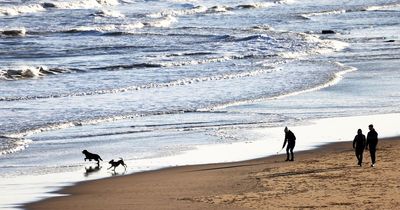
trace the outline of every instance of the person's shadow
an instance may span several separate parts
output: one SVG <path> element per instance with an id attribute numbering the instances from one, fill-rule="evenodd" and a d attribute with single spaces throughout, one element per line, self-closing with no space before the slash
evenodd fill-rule
<path id="1" fill-rule="evenodd" d="M 99 171 L 100 171 L 101 167 L 100 165 L 96 165 L 94 168 L 93 166 L 85 167 L 85 169 L 84 176 L 87 177 L 91 174 L 95 173 Z"/>

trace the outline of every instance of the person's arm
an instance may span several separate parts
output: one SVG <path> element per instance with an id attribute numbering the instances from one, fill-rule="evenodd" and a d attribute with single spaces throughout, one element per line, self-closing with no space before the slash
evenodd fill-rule
<path id="1" fill-rule="evenodd" d="M 364 148 L 363 149 L 367 147 L 366 138 L 364 134 L 363 137 L 363 144 Z"/>
<path id="2" fill-rule="evenodd" d="M 353 142 L 353 149 L 355 149 L 355 147 L 357 136 L 355 136 Z"/>
<path id="3" fill-rule="evenodd" d="M 370 132 L 369 134 L 368 132 L 366 141 L 366 145 L 365 149 L 368 150 L 368 145 L 370 141 Z"/>
<path id="4" fill-rule="evenodd" d="M 282 148 L 282 150 L 285 146 L 287 141 L 287 135 L 285 133 L 285 137 L 284 142 Z"/>

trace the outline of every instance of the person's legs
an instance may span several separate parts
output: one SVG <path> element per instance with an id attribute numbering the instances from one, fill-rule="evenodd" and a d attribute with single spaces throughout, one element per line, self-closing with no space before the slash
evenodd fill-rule
<path id="1" fill-rule="evenodd" d="M 370 150 L 371 162 L 371 167 L 372 165 L 373 167 L 376 162 L 376 146 L 370 146 Z"/>
<path id="2" fill-rule="evenodd" d="M 294 161 L 294 153 L 293 152 L 294 146 L 290 148 L 291 157 L 290 161 Z"/>
<path id="3" fill-rule="evenodd" d="M 293 151 L 295 146 L 295 142 L 292 143 L 287 146 L 290 148 L 291 157 L 290 161 L 294 161 L 294 155 Z"/>
<path id="4" fill-rule="evenodd" d="M 286 161 L 289 161 L 289 149 L 290 151 L 289 144 L 286 148 L 286 152 L 287 156 Z"/>
<path id="5" fill-rule="evenodd" d="M 355 153 L 358 163 L 356 164 L 361 165 L 360 155 L 360 151 L 357 149 L 356 148 Z"/>

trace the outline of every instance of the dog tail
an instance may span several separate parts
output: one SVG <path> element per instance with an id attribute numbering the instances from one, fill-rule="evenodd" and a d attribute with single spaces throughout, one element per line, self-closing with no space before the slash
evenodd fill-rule
<path id="1" fill-rule="evenodd" d="M 102 162 L 104 160 L 99 156 L 99 158 Z"/>

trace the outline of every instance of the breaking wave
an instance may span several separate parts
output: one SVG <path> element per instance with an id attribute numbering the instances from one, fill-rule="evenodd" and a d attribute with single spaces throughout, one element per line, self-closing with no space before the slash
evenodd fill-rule
<path id="1" fill-rule="evenodd" d="M 247 4 L 242 4 L 230 6 L 224 5 L 217 5 L 209 7 L 207 7 L 200 5 L 196 6 L 192 5 L 191 8 L 185 9 L 166 10 L 159 12 L 147 15 L 148 17 L 155 18 L 159 18 L 165 16 L 182 16 L 187 15 L 202 14 L 223 13 L 232 11 L 236 10 L 251 9 L 255 9 L 266 8 L 281 4 L 288 4 L 292 2 L 293 1 L 287 0 L 288 1 L 283 0 L 282 1 L 268 2 L 258 2 Z"/>
<path id="2" fill-rule="evenodd" d="M 49 68 L 45 66 L 37 66 L 39 67 L 31 66 L 18 66 L 11 69 L 0 69 L 0 80 L 13 80 L 26 79 L 37 78 L 46 75 L 48 75 L 71 72 L 77 70 L 58 68 Z"/>
<path id="3" fill-rule="evenodd" d="M 108 17 L 117 18 L 121 18 L 125 17 L 125 15 L 117 11 L 110 10 L 106 10 L 105 9 L 97 11 L 95 13 L 91 14 L 92 16 L 99 17 Z"/>
<path id="4" fill-rule="evenodd" d="M 9 101 L 26 100 L 30 100 L 50 98 L 56 98 L 76 96 L 84 96 L 106 94 L 111 94 L 118 93 L 135 91 L 139 91 L 143 89 L 157 88 L 161 88 L 177 86 L 183 86 L 203 82 L 221 80 L 227 80 L 240 78 L 257 76 L 258 75 L 268 73 L 275 71 L 275 69 L 270 67 L 266 67 L 257 70 L 231 73 L 230 73 L 201 77 L 185 78 L 163 83 L 151 83 L 142 85 L 134 86 L 112 89 L 98 90 L 86 92 L 82 92 L 59 94 L 48 95 L 36 96 L 14 97 L 6 97 L 0 98 L 0 101 Z"/>
<path id="5" fill-rule="evenodd" d="M 0 38 L 1 36 L 10 37 L 18 37 L 25 36 L 26 34 L 26 30 L 23 26 L 22 28 L 8 29 L 0 29 Z"/>
<path id="6" fill-rule="evenodd" d="M 0 156 L 12 153 L 23 150 L 28 147 L 29 143 L 33 142 L 32 141 L 28 139 L 20 138 L 16 138 L 4 136 L 0 136 Z"/>
<path id="7" fill-rule="evenodd" d="M 42 5 L 38 4 L 33 4 L 29 5 L 23 5 L 19 6 L 3 7 L 5 6 L 0 7 L 0 16 L 15 16 L 23 14 L 33 13 L 45 11 L 45 9 Z"/>
<path id="8" fill-rule="evenodd" d="M 45 2 L 38 4 L 33 4 L 14 6 L 0 6 L 0 16 L 14 16 L 32 13 L 43 12 L 49 9 L 88 9 L 97 8 L 101 7 L 105 5 L 117 5 L 119 4 L 118 0 L 81 0 L 77 1 L 59 1 Z"/>
<path id="9" fill-rule="evenodd" d="M 347 9 L 343 9 L 331 10 L 323 11 L 308 13 L 300 15 L 300 16 L 305 18 L 308 19 L 312 17 L 317 16 L 333 15 L 346 13 L 353 12 L 363 12 L 367 11 L 384 10 L 400 9 L 400 4 L 396 3 L 392 4 L 389 4 L 379 5 L 364 7 L 358 7 Z"/>
<path id="10" fill-rule="evenodd" d="M 40 5 L 44 8 L 48 8 L 67 9 L 89 9 L 101 7 L 105 5 L 118 5 L 120 1 L 116 0 L 79 0 L 77 1 L 59 1 L 45 2 Z"/>

